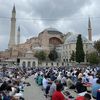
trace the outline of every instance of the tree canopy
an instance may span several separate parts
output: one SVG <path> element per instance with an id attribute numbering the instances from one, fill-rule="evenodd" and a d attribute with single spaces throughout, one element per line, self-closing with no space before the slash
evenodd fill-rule
<path id="1" fill-rule="evenodd" d="M 100 54 L 100 40 L 98 40 L 94 42 L 94 46 L 98 53 Z"/>
<path id="2" fill-rule="evenodd" d="M 51 61 L 55 61 L 58 57 L 58 54 L 54 48 L 53 50 L 51 50 L 48 56 Z"/>
<path id="3" fill-rule="evenodd" d="M 77 60 L 76 59 L 76 54 L 73 50 L 72 52 L 70 60 L 71 59 L 73 61 Z"/>
<path id="4" fill-rule="evenodd" d="M 100 63 L 100 59 L 97 53 L 98 52 L 93 52 L 87 55 L 87 59 L 90 64 L 99 64 Z"/>
<path id="5" fill-rule="evenodd" d="M 42 61 L 46 60 L 46 53 L 43 51 L 38 51 L 40 52 L 36 52 L 34 56 L 37 58 L 38 58 L 38 60 Z"/>
<path id="6" fill-rule="evenodd" d="M 79 62 L 84 62 L 84 56 L 85 56 L 83 48 L 83 44 L 81 36 L 81 34 L 79 34 L 77 38 L 76 47 L 76 62 L 81 63 Z"/>

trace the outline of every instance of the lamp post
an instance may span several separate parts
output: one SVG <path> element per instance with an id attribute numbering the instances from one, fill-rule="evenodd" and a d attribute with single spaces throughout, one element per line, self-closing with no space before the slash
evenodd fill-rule
<path id="1" fill-rule="evenodd" d="M 5 72 L 6 68 L 4 63 L 2 69 L 3 73 L 3 77 L 5 77 Z"/>
<path id="2" fill-rule="evenodd" d="M 17 61 L 17 67 L 19 67 L 20 60 L 19 55 L 19 43 L 18 45 L 18 50 Z"/>

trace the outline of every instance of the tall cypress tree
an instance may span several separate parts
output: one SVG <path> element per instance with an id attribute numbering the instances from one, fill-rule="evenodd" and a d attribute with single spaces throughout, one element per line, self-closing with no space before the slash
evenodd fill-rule
<path id="1" fill-rule="evenodd" d="M 83 44 L 81 36 L 81 34 L 79 34 L 77 38 L 76 47 L 76 62 L 81 63 L 79 62 L 84 62 L 84 56 L 85 56 L 83 48 Z"/>

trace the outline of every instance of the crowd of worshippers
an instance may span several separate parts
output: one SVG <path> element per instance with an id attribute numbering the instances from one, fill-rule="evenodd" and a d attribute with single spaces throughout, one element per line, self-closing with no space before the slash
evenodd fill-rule
<path id="1" fill-rule="evenodd" d="M 6 68 L 4 72 L 3 71 L 3 75 L 1 79 L 0 77 L 0 85 L 1 83 L 0 88 L 0 100 L 24 100 L 23 94 L 24 90 L 24 89 L 25 84 L 26 86 L 30 86 L 30 83 L 26 82 L 25 81 L 26 78 L 32 74 L 31 69 L 26 71 L 27 70 L 23 70 L 18 68 L 9 68 L 11 69 L 7 68 Z M 2 73 L 2 70 L 1 71 Z"/>
<path id="2" fill-rule="evenodd" d="M 42 86 L 42 90 L 46 91 L 45 92 L 45 96 L 48 98 L 49 96 L 51 99 L 52 100 L 66 100 L 65 97 L 62 92 L 64 89 L 64 87 L 66 87 L 71 90 L 71 89 L 77 93 L 78 94 L 88 91 L 87 92 L 85 95 L 76 97 L 75 96 L 76 100 L 91 100 L 91 98 L 93 98 L 97 100 L 100 100 L 100 89 L 99 91 L 100 87 L 100 68 L 98 67 L 93 68 L 89 67 L 81 68 L 73 68 L 61 67 L 57 68 L 51 67 L 53 68 L 40 68 L 36 69 L 36 71 L 34 75 L 34 78 L 36 82 L 39 86 Z M 87 90 L 87 86 L 85 85 L 89 85 L 91 86 L 91 90 L 89 91 Z M 73 96 L 68 93 L 70 98 L 73 98 Z"/>

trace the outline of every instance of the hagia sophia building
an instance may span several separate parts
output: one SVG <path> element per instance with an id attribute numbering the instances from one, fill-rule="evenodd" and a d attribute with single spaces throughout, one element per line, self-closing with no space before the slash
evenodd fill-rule
<path id="1" fill-rule="evenodd" d="M 64 62 L 70 62 L 70 58 L 73 51 L 75 51 L 77 38 L 78 34 L 72 33 L 73 32 L 69 32 L 65 34 L 64 34 L 56 29 L 54 28 L 49 28 L 45 29 L 41 32 L 39 33 L 37 37 L 33 37 L 29 39 L 27 39 L 25 43 L 20 43 L 20 28 L 19 26 L 16 34 L 16 10 L 14 5 L 12 12 L 11 24 L 11 28 L 10 35 L 8 46 L 8 49 L 0 52 L 0 58 L 5 59 L 5 61 L 17 61 L 19 57 L 20 65 L 21 66 L 38 66 L 38 59 L 34 57 L 34 54 L 38 51 L 44 50 L 48 55 L 51 49 L 56 48 L 57 53 L 58 51 L 59 57 L 57 61 L 57 65 L 59 61 L 64 64 Z M 93 50 L 92 34 L 92 30 L 90 18 L 89 17 L 88 28 L 88 39 L 82 35 L 83 45 L 85 54 L 89 53 L 92 49 Z M 16 40 L 17 38 L 17 42 L 16 44 Z M 47 66 L 47 63 L 46 64 Z"/>

